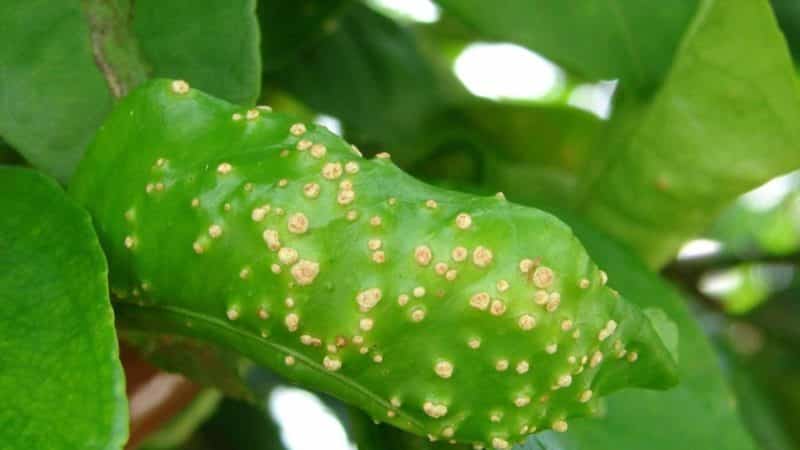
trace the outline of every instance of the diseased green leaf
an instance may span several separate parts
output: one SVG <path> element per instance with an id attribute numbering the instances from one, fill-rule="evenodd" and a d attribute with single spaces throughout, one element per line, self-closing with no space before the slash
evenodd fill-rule
<path id="1" fill-rule="evenodd" d="M 672 56 L 678 46 L 681 37 L 697 8 L 698 0 L 672 0 L 668 2 L 651 2 L 636 0 L 618 0 L 611 2 L 600 2 L 592 0 L 513 0 L 503 2 L 502 6 L 481 0 L 437 0 L 442 7 L 485 34 L 487 38 L 514 42 L 531 48 L 575 73 L 591 79 L 621 79 L 623 83 L 637 90 L 649 90 L 655 87 L 669 70 Z"/>
<path id="2" fill-rule="evenodd" d="M 774 177 L 800 165 L 800 127 L 800 92 L 786 46 L 766 1 L 736 1 L 706 0 L 685 36 L 664 84 L 652 99 L 644 101 L 623 94 L 612 117 L 605 151 L 598 151 L 582 186 L 582 208 L 595 223 L 630 245 L 653 266 L 659 266 L 672 257 L 682 243 L 705 229 L 722 208 L 741 194 Z"/>
<path id="3" fill-rule="evenodd" d="M 54 181 L 28 169 L 0 167 L 0 204 L 4 217 L 0 224 L 0 364 L 0 447 L 17 450 L 70 449 L 120 449 L 127 438 L 128 415 L 122 368 L 119 359 L 112 311 L 108 300 L 107 273 L 105 260 L 88 215 L 63 193 Z"/>
<path id="4" fill-rule="evenodd" d="M 259 28 L 256 16 L 256 0 L 235 1 L 223 0 L 136 0 L 132 26 L 145 56 L 153 67 L 152 76 L 185 79 L 194 86 L 236 103 L 245 104 L 254 104 L 260 94 L 261 78 L 261 56 L 259 48 Z"/>
<path id="5" fill-rule="evenodd" d="M 649 271 L 633 253 L 603 233 L 574 217 L 560 213 L 561 218 L 567 221 L 591 254 L 608 273 L 610 285 L 627 297 L 634 298 L 640 308 L 657 307 L 663 309 L 671 320 L 677 323 L 679 334 L 679 369 L 681 382 L 677 387 L 665 392 L 625 391 L 608 397 L 607 417 L 597 420 L 581 420 L 571 426 L 569 432 L 562 435 L 546 432 L 541 437 L 541 444 L 529 445 L 525 449 L 568 450 L 612 448 L 618 450 L 674 450 L 678 448 L 753 450 L 757 448 L 741 423 L 733 396 L 723 377 L 714 351 L 697 322 L 692 316 L 680 294 L 661 280 L 659 276 Z"/>

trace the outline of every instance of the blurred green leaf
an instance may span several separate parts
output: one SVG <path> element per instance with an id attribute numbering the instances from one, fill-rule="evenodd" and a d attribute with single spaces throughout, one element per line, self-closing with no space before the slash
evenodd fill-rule
<path id="1" fill-rule="evenodd" d="M 346 9 L 342 16 L 327 25 L 328 34 L 315 45 L 301 52 L 291 63 L 280 70 L 266 75 L 266 81 L 271 87 L 285 90 L 319 112 L 333 116 L 342 121 L 348 139 L 365 149 L 377 151 L 393 150 L 385 146 L 405 142 L 415 142 L 419 131 L 441 104 L 439 85 L 433 69 L 418 46 L 417 40 L 413 32 L 364 5 L 356 4 Z M 414 157 L 401 152 L 393 155 L 400 165 Z"/>
<path id="2" fill-rule="evenodd" d="M 612 3 L 587 0 L 568 1 L 556 0 L 513 0 L 504 2 L 502 6 L 479 0 L 437 0 L 443 8 L 477 29 L 490 39 L 510 41 L 529 47 L 573 72 L 590 79 L 621 79 L 626 86 L 645 91 L 652 90 L 670 69 L 672 56 L 698 7 L 699 0 L 675 0 L 668 2 L 644 2 L 637 0 L 620 0 Z"/>
<path id="3" fill-rule="evenodd" d="M 261 49 L 264 72 L 270 72 L 280 69 L 292 61 L 297 54 L 317 42 L 327 34 L 333 33 L 338 26 L 336 19 L 354 0 L 296 0 L 292 1 L 278 0 L 262 0 L 258 2 L 257 13 L 261 31 Z"/>
<path id="4" fill-rule="evenodd" d="M 772 6 L 777 17 L 778 22 L 787 40 L 789 46 L 796 61 L 800 60 L 800 2 L 793 0 L 771 0 Z"/>
<path id="5" fill-rule="evenodd" d="M 0 206 L 5 217 L 0 223 L 0 378 L 0 395 L 3 405 L 0 409 L 0 447 L 12 449 L 120 449 L 127 439 L 128 415 L 123 372 L 119 361 L 113 316 L 108 297 L 106 262 L 88 215 L 63 193 L 54 181 L 37 172 L 23 168 L 0 167 Z"/>
<path id="6" fill-rule="evenodd" d="M 203 422 L 205 422 L 214 414 L 222 399 L 220 393 L 213 389 L 204 389 L 187 406 L 143 442 L 137 448 L 141 450 L 167 450 L 178 447 L 185 443 Z"/>
<path id="7" fill-rule="evenodd" d="M 800 120 L 800 91 L 784 41 L 766 1 L 735 1 L 705 0 L 682 42 L 668 76 L 657 94 L 645 102 L 622 93 L 611 120 L 609 135 L 595 156 L 581 188 L 582 208 L 592 221 L 631 246 L 653 266 L 660 266 L 672 257 L 682 243 L 704 230 L 723 207 L 741 194 L 788 170 L 800 166 L 800 130 L 796 125 Z"/>
<path id="8" fill-rule="evenodd" d="M 185 450 L 285 450 L 280 435 L 280 429 L 268 412 L 263 409 L 241 401 L 226 398 L 222 402 L 216 412 L 198 431 L 188 443 L 184 446 Z M 310 428 L 309 432 L 314 432 Z"/>
<path id="9" fill-rule="evenodd" d="M 261 57 L 259 49 L 259 27 L 256 15 L 256 0 L 235 1 L 221 0 L 135 0 L 135 8 L 132 25 L 146 59 L 153 65 L 152 76 L 187 80 L 193 86 L 237 104 L 254 104 L 260 94 L 261 80 Z"/>
<path id="10" fill-rule="evenodd" d="M 9 1 L 0 3 L 0 28 L 3 32 L 4 42 L 0 46 L 0 108 L 0 133 L 31 163 L 64 182 L 71 174 L 89 141 L 111 104 L 111 97 L 101 74 L 94 65 L 88 28 L 79 2 L 53 2 L 45 0 Z"/>
<path id="11" fill-rule="evenodd" d="M 114 0 L 110 1 L 56 2 L 34 0 L 25 2 L 9 1 L 0 3 L 0 28 L 3 32 L 3 43 L 0 47 L 0 128 L 0 134 L 31 164 L 64 182 L 68 180 L 89 141 L 111 107 L 112 99 L 109 88 L 124 95 L 129 83 L 141 82 L 146 68 L 138 59 L 137 40 L 157 75 L 180 77 L 204 89 L 233 101 L 252 102 L 257 98 L 260 86 L 260 68 L 254 0 L 245 2 L 205 1 L 201 3 L 188 1 L 172 2 Z M 127 29 L 131 17 L 135 17 L 134 36 Z M 105 69 L 106 79 L 98 68 L 98 64 Z"/>

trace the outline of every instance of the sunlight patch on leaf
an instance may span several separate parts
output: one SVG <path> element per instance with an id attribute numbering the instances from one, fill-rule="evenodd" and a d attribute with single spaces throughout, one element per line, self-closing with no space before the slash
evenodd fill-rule
<path id="1" fill-rule="evenodd" d="M 558 66 L 539 55 L 523 47 L 508 43 L 491 43 L 479 42 L 468 45 L 456 58 L 453 69 L 457 77 L 471 93 L 477 96 L 497 100 L 503 99 L 518 100 L 539 100 L 551 94 L 564 83 L 564 73 Z"/>
<path id="2" fill-rule="evenodd" d="M 604 120 L 609 118 L 612 110 L 612 99 L 618 83 L 617 80 L 609 80 L 605 81 L 600 81 L 596 83 L 580 84 L 573 89 L 567 101 L 567 104 L 592 113 Z"/>
<path id="3" fill-rule="evenodd" d="M 699 238 L 687 242 L 681 247 L 677 256 L 678 260 L 688 260 L 708 257 L 717 253 L 722 249 L 722 243 L 716 240 L 711 239 Z"/>
<path id="4" fill-rule="evenodd" d="M 281 428 L 281 439 L 288 450 L 315 450 L 319 449 L 338 450 L 355 450 L 355 446 L 349 442 L 344 427 L 337 417 L 327 408 L 317 396 L 303 389 L 284 386 L 279 386 L 274 389 L 268 401 L 269 411 L 275 421 Z"/>
<path id="5" fill-rule="evenodd" d="M 778 205 L 787 195 L 800 186 L 800 171 L 796 171 L 772 179 L 763 185 L 743 195 L 740 199 L 748 209 L 755 211 L 766 211 Z"/>
<path id="6" fill-rule="evenodd" d="M 430 0 L 369 0 L 368 3 L 373 7 L 383 12 L 392 17 L 400 19 L 423 23 L 434 23 L 439 20 L 441 13 L 440 8 Z"/>

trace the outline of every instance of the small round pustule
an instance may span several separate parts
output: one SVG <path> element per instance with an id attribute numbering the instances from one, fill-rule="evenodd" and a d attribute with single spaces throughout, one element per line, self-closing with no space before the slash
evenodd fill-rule
<path id="1" fill-rule="evenodd" d="M 520 395 L 514 398 L 514 405 L 519 408 L 525 407 L 526 406 L 530 404 L 531 400 L 530 396 L 524 395 Z"/>
<path id="2" fill-rule="evenodd" d="M 561 330 L 566 332 L 567 331 L 571 330 L 573 328 L 573 324 L 572 320 L 566 319 L 561 322 L 560 326 Z"/>
<path id="3" fill-rule="evenodd" d="M 285 158 L 289 156 L 289 154 L 290 154 L 288 149 L 283 149 L 279 154 L 280 157 Z"/>
<path id="4" fill-rule="evenodd" d="M 570 355 L 567 359 L 568 363 L 572 365 L 576 364 L 577 363 L 577 359 L 574 355 Z"/>
<path id="5" fill-rule="evenodd" d="M 533 259 L 527 258 L 520 260 L 518 267 L 519 265 L 519 270 L 523 273 L 527 274 L 528 273 L 536 266 L 536 262 Z"/>
<path id="6" fill-rule="evenodd" d="M 299 324 L 299 316 L 295 313 L 290 313 L 286 315 L 284 322 L 289 332 L 294 332 L 298 330 Z"/>
<path id="7" fill-rule="evenodd" d="M 488 293 L 484 292 L 480 292 L 475 294 L 471 297 L 469 302 L 471 306 L 477 309 L 481 310 L 485 310 L 488 308 L 491 301 L 491 298 Z"/>
<path id="8" fill-rule="evenodd" d="M 494 411 L 489 413 L 489 418 L 492 423 L 498 423 L 502 420 L 503 416 L 502 412 L 496 411 Z"/>
<path id="9" fill-rule="evenodd" d="M 440 360 L 435 363 L 434 367 L 434 371 L 436 375 L 444 379 L 449 379 L 453 375 L 454 367 L 452 363 L 446 360 Z"/>
<path id="10" fill-rule="evenodd" d="M 249 278 L 251 274 L 252 270 L 249 266 L 246 266 L 241 269 L 239 273 L 239 277 L 244 280 Z"/>
<path id="11" fill-rule="evenodd" d="M 534 294 L 533 299 L 535 303 L 539 305 L 546 305 L 549 299 L 549 294 L 544 290 L 537 290 Z"/>
<path id="12" fill-rule="evenodd" d="M 276 251 L 280 249 L 281 245 L 279 237 L 277 230 L 271 229 L 265 229 L 262 234 L 262 237 L 268 248 L 273 251 Z"/>
<path id="13" fill-rule="evenodd" d="M 589 288 L 590 284 L 590 282 L 588 279 L 584 278 L 582 278 L 579 282 L 579 286 L 581 289 L 585 289 Z"/>
<path id="14" fill-rule="evenodd" d="M 377 288 L 369 288 L 364 290 L 357 293 L 356 297 L 356 301 L 358 305 L 361 312 L 367 312 L 380 302 L 382 298 L 382 293 L 381 289 Z"/>
<path id="15" fill-rule="evenodd" d="M 373 328 L 374 324 L 374 320 L 371 318 L 363 318 L 359 320 L 359 328 L 363 331 L 369 331 Z"/>
<path id="16" fill-rule="evenodd" d="M 252 192 L 254 189 L 254 185 L 252 182 L 248 182 L 243 185 L 243 190 L 248 193 Z"/>
<path id="17" fill-rule="evenodd" d="M 412 291 L 413 296 L 417 298 L 420 298 L 426 295 L 426 289 L 422 286 L 416 286 Z"/>
<path id="18" fill-rule="evenodd" d="M 376 251 L 372 254 L 371 258 L 374 263 L 379 264 L 383 264 L 385 261 L 385 253 L 382 251 Z"/>
<path id="19" fill-rule="evenodd" d="M 634 351 L 627 353 L 627 360 L 631 363 L 633 363 L 637 361 L 638 359 L 638 353 Z"/>
<path id="20" fill-rule="evenodd" d="M 193 208 L 196 208 L 200 206 L 200 200 L 197 198 L 193 198 L 190 203 Z"/>
<path id="21" fill-rule="evenodd" d="M 217 166 L 217 173 L 222 174 L 220 175 L 225 175 L 231 172 L 233 167 L 230 163 L 224 162 Z"/>
<path id="22" fill-rule="evenodd" d="M 558 420 L 558 421 L 553 422 L 551 428 L 552 426 L 553 431 L 561 433 L 566 432 L 568 429 L 568 425 L 566 421 L 562 420 Z"/>
<path id="23" fill-rule="evenodd" d="M 257 109 L 250 109 L 246 112 L 245 116 L 247 120 L 253 120 L 257 119 L 260 115 L 260 111 Z"/>
<path id="24" fill-rule="evenodd" d="M 257 314 L 260 319 L 265 320 L 269 318 L 269 313 L 266 307 L 262 306 L 257 310 Z"/>
<path id="25" fill-rule="evenodd" d="M 205 247 L 201 242 L 197 241 L 194 241 L 192 247 L 193 247 L 193 251 L 197 254 L 203 254 L 205 251 Z"/>
<path id="26" fill-rule="evenodd" d="M 284 212 L 283 208 L 277 207 L 274 210 L 275 214 L 279 216 L 281 216 L 283 215 L 285 211 Z"/>
<path id="27" fill-rule="evenodd" d="M 413 255 L 415 260 L 419 265 L 423 266 L 427 266 L 431 261 L 433 256 L 431 250 L 428 246 L 424 245 L 419 245 L 414 249 L 414 253 Z"/>
<path id="28" fill-rule="evenodd" d="M 528 331 L 532 329 L 536 326 L 536 321 L 535 317 L 529 314 L 523 314 L 518 320 L 518 324 L 520 328 L 524 331 Z"/>
<path id="29" fill-rule="evenodd" d="M 506 371 L 508 369 L 509 365 L 509 361 L 506 359 L 500 359 L 496 361 L 495 365 L 495 369 L 500 372 Z"/>
<path id="30" fill-rule="evenodd" d="M 351 190 L 340 190 L 337 195 L 337 203 L 341 205 L 348 205 L 353 202 L 356 196 L 355 191 Z"/>
<path id="31" fill-rule="evenodd" d="M 351 190 L 353 189 L 353 185 L 352 180 L 348 179 L 343 179 L 339 184 L 339 188 L 343 190 Z"/>
<path id="32" fill-rule="evenodd" d="M 337 162 L 327 162 L 321 170 L 321 174 L 325 179 L 332 180 L 338 179 L 342 174 L 342 167 L 341 163 Z"/>
<path id="33" fill-rule="evenodd" d="M 474 350 L 480 348 L 481 344 L 481 340 L 478 338 L 470 338 L 467 343 L 470 348 Z"/>
<path id="34" fill-rule="evenodd" d="M 420 322 L 424 319 L 426 314 L 424 309 L 420 307 L 416 307 L 411 310 L 410 317 L 412 321 L 416 323 Z"/>
<path id="35" fill-rule="evenodd" d="M 457 215 L 455 219 L 455 223 L 458 228 L 464 230 L 469 229 L 472 224 L 472 218 L 470 214 L 461 212 Z"/>
<path id="36" fill-rule="evenodd" d="M 553 312 L 559 307 L 561 300 L 560 294 L 557 292 L 553 292 L 549 294 L 547 302 L 545 306 L 546 311 Z"/>
<path id="37" fill-rule="evenodd" d="M 299 286 L 306 286 L 312 284 L 314 280 L 321 270 L 318 262 L 302 259 L 291 267 L 290 272 L 292 276 Z"/>
<path id="38" fill-rule="evenodd" d="M 280 274 L 282 271 L 281 265 L 274 263 L 270 266 L 271 273 L 272 272 L 275 274 Z"/>
<path id="39" fill-rule="evenodd" d="M 345 171 L 349 174 L 355 174 L 359 172 L 360 168 L 358 163 L 354 161 L 351 161 L 346 163 L 344 167 Z"/>
<path id="40" fill-rule="evenodd" d="M 346 219 L 351 222 L 356 220 L 358 218 L 358 214 L 359 215 L 357 210 L 348 210 L 346 214 Z"/>
<path id="41" fill-rule="evenodd" d="M 490 313 L 495 316 L 499 316 L 503 315 L 506 311 L 506 306 L 503 301 L 498 299 L 494 299 L 491 303 L 489 309 Z"/>
<path id="42" fill-rule="evenodd" d="M 455 431 L 453 427 L 452 426 L 448 426 L 441 430 L 441 436 L 445 438 L 449 438 L 453 437 Z"/>
<path id="43" fill-rule="evenodd" d="M 509 448 L 510 446 L 509 442 L 506 440 L 498 437 L 494 437 L 491 442 L 492 446 L 495 450 L 505 450 Z"/>
<path id="44" fill-rule="evenodd" d="M 353 344 L 358 345 L 359 345 L 363 344 L 364 340 L 363 336 L 359 335 L 354 335 L 352 338 L 352 340 Z"/>
<path id="45" fill-rule="evenodd" d="M 239 308 L 236 306 L 232 306 L 227 309 L 226 314 L 227 318 L 232 321 L 236 320 L 239 318 L 240 314 Z"/>
<path id="46" fill-rule="evenodd" d="M 129 249 L 133 249 L 136 245 L 136 239 L 132 236 L 126 236 L 124 239 L 124 246 Z"/>
<path id="47" fill-rule="evenodd" d="M 211 238 L 215 239 L 221 236 L 222 234 L 222 227 L 219 225 L 215 224 L 210 226 L 208 230 L 208 234 Z"/>
<path id="48" fill-rule="evenodd" d="M 382 218 L 379 216 L 372 216 L 369 221 L 370 225 L 374 227 L 377 227 L 382 225 Z"/>
<path id="49" fill-rule="evenodd" d="M 372 251 L 379 250 L 382 246 L 382 240 L 380 239 L 369 239 L 367 245 L 368 249 Z"/>
<path id="50" fill-rule="evenodd" d="M 409 299 L 409 296 L 406 294 L 400 294 L 397 299 L 397 301 L 398 305 L 403 306 L 404 306 L 408 303 Z"/>
<path id="51" fill-rule="evenodd" d="M 401 400 L 397 397 L 391 397 L 390 399 L 390 403 L 393 407 L 398 408 L 399 408 L 403 405 L 402 404 Z"/>
<path id="52" fill-rule="evenodd" d="M 556 385 L 560 388 L 567 387 L 571 385 L 572 383 L 572 376 L 569 374 L 565 374 L 560 376 L 557 380 Z"/>
<path id="53" fill-rule="evenodd" d="M 468 251 L 465 247 L 461 246 L 457 246 L 452 250 L 451 255 L 452 259 L 457 262 L 461 262 L 465 260 L 466 259 L 468 255 Z"/>
<path id="54" fill-rule="evenodd" d="M 482 268 L 487 267 L 491 263 L 493 258 L 493 254 L 491 250 L 483 246 L 477 246 L 473 252 L 473 256 L 472 260 L 475 265 Z"/>
<path id="55" fill-rule="evenodd" d="M 375 155 L 376 158 L 381 159 L 390 159 L 391 157 L 390 153 L 386 152 L 380 152 Z"/>
<path id="56" fill-rule="evenodd" d="M 593 394 L 592 390 L 586 389 L 588 390 L 585 390 L 580 393 L 578 398 L 581 403 L 585 403 L 589 402 L 592 398 Z"/>
<path id="57" fill-rule="evenodd" d="M 290 355 L 288 355 L 284 357 L 284 361 L 285 365 L 290 366 L 294 365 L 295 363 L 296 362 L 294 357 Z"/>
<path id="58" fill-rule="evenodd" d="M 263 220 L 269 212 L 268 205 L 265 206 L 267 207 L 257 207 L 252 210 L 251 215 L 251 219 L 256 222 L 259 222 Z"/>
<path id="59" fill-rule="evenodd" d="M 302 213 L 296 213 L 288 217 L 287 224 L 288 229 L 291 233 L 298 234 L 303 234 L 308 230 L 309 224 L 308 218 Z"/>
<path id="60" fill-rule="evenodd" d="M 530 363 L 527 361 L 523 360 L 518 362 L 515 368 L 516 372 L 519 374 L 523 374 L 528 372 L 530 368 Z"/>
<path id="61" fill-rule="evenodd" d="M 434 269 L 437 274 L 441 276 L 441 275 L 445 275 L 448 269 L 447 263 L 439 262 L 435 264 Z"/>
<path id="62" fill-rule="evenodd" d="M 379 364 L 383 362 L 383 356 L 380 354 L 375 354 L 372 359 L 374 363 L 375 363 Z"/>
<path id="63" fill-rule="evenodd" d="M 502 200 L 502 201 L 506 200 L 506 197 L 504 193 L 502 192 L 497 192 L 495 195 L 495 196 L 498 200 Z"/>
<path id="64" fill-rule="evenodd" d="M 288 181 L 286 178 L 282 178 L 277 182 L 277 186 L 282 188 L 287 186 L 288 185 Z"/>
<path id="65" fill-rule="evenodd" d="M 156 168 L 162 168 L 166 165 L 167 161 L 165 158 L 161 157 L 156 159 L 154 166 Z"/>
<path id="66" fill-rule="evenodd" d="M 295 136 L 300 136 L 306 133 L 307 129 L 305 125 L 302 123 L 294 123 L 290 128 L 290 133 Z"/>
<path id="67" fill-rule="evenodd" d="M 285 265 L 289 265 L 295 263 L 299 256 L 298 252 L 294 249 L 289 247 L 282 247 L 278 252 L 278 257 L 280 262 Z"/>
<path id="68" fill-rule="evenodd" d="M 315 338 L 314 337 L 310 335 L 305 334 L 300 336 L 300 342 L 304 345 L 310 346 L 315 342 Z M 316 339 L 317 342 L 320 339 Z"/>
<path id="69" fill-rule="evenodd" d="M 359 348 L 359 353 L 362 354 L 367 354 L 369 352 L 369 348 L 365 346 L 363 346 Z"/>
<path id="70" fill-rule="evenodd" d="M 157 182 L 156 184 L 155 182 L 154 189 L 159 192 L 160 192 L 164 191 L 165 187 L 164 183 L 162 182 Z"/>
<path id="71" fill-rule="evenodd" d="M 423 404 L 423 411 L 429 416 L 433 418 L 440 418 L 446 415 L 448 411 L 447 405 L 442 404 L 438 404 L 428 401 Z"/>
<path id="72" fill-rule="evenodd" d="M 387 200 L 387 204 L 391 206 L 395 206 L 397 203 L 397 199 L 394 197 L 389 197 Z"/>
<path id="73" fill-rule="evenodd" d="M 305 151 L 312 147 L 313 143 L 309 140 L 307 139 L 303 139 L 296 143 L 296 149 L 299 151 Z"/>
<path id="74" fill-rule="evenodd" d="M 327 355 L 323 359 L 323 365 L 326 370 L 331 371 L 336 371 L 340 369 L 342 364 L 340 360 Z"/>
<path id="75" fill-rule="evenodd" d="M 183 95 L 189 92 L 190 88 L 189 84 L 183 80 L 173 80 L 170 85 L 171 91 L 176 94 Z"/>
<path id="76" fill-rule="evenodd" d="M 598 365 L 602 363 L 603 359 L 603 354 L 599 351 L 595 351 L 592 355 L 590 359 L 589 364 L 590 368 L 596 368 Z"/>
<path id="77" fill-rule="evenodd" d="M 608 280 L 608 277 L 606 273 L 606 272 L 601 270 L 599 273 L 601 284 L 601 285 L 605 286 Z"/>
<path id="78" fill-rule="evenodd" d="M 155 190 L 155 185 L 152 183 L 147 183 L 145 187 L 145 189 L 146 193 L 150 194 L 151 193 Z"/>
<path id="79" fill-rule="evenodd" d="M 438 204 L 435 200 L 431 199 L 430 199 L 425 202 L 425 206 L 429 209 L 434 209 L 438 208 Z"/>
<path id="80" fill-rule="evenodd" d="M 550 343 L 545 346 L 545 352 L 548 354 L 555 354 L 558 350 L 558 344 L 556 343 Z"/>
<path id="81" fill-rule="evenodd" d="M 535 286 L 539 288 L 544 289 L 549 287 L 553 284 L 554 275 L 553 270 L 545 266 L 541 266 L 536 268 L 533 274 L 533 281 Z"/>
<path id="82" fill-rule="evenodd" d="M 496 287 L 498 291 L 498 292 L 503 293 L 507 291 L 510 287 L 510 285 L 508 281 L 504 279 L 503 279 L 496 281 Z"/>
<path id="83" fill-rule="evenodd" d="M 303 188 L 303 193 L 305 197 L 313 199 L 318 197 L 320 193 L 320 185 L 316 183 L 306 183 Z"/>
<path id="84" fill-rule="evenodd" d="M 445 274 L 445 279 L 448 281 L 454 281 L 457 277 L 457 270 L 453 269 L 449 269 Z"/>
<path id="85" fill-rule="evenodd" d="M 327 149 L 325 145 L 317 143 L 318 144 L 313 144 L 310 149 L 310 155 L 314 158 L 319 159 L 323 158 L 326 154 L 327 153 Z"/>

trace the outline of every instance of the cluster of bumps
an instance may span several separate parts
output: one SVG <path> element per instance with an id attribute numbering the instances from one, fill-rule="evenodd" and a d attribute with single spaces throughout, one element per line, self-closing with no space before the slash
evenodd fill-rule
<path id="1" fill-rule="evenodd" d="M 96 137 L 70 190 L 91 211 L 110 262 L 111 285 L 117 298 L 149 308 L 168 308 L 217 327 L 263 340 L 264 355 L 247 355 L 312 388 L 319 388 L 367 410 L 374 418 L 431 438 L 503 450 L 537 430 L 567 431 L 569 418 L 593 413 L 598 397 L 625 386 L 666 387 L 674 380 L 674 363 L 647 317 L 606 285 L 608 277 L 594 265 L 568 227 L 546 213 L 507 202 L 502 196 L 476 197 L 443 190 L 415 180 L 398 169 L 384 152 L 367 161 L 356 148 L 322 127 L 304 124 L 264 107 L 242 109 L 190 88 L 184 81 L 153 80 L 120 103 Z"/>

